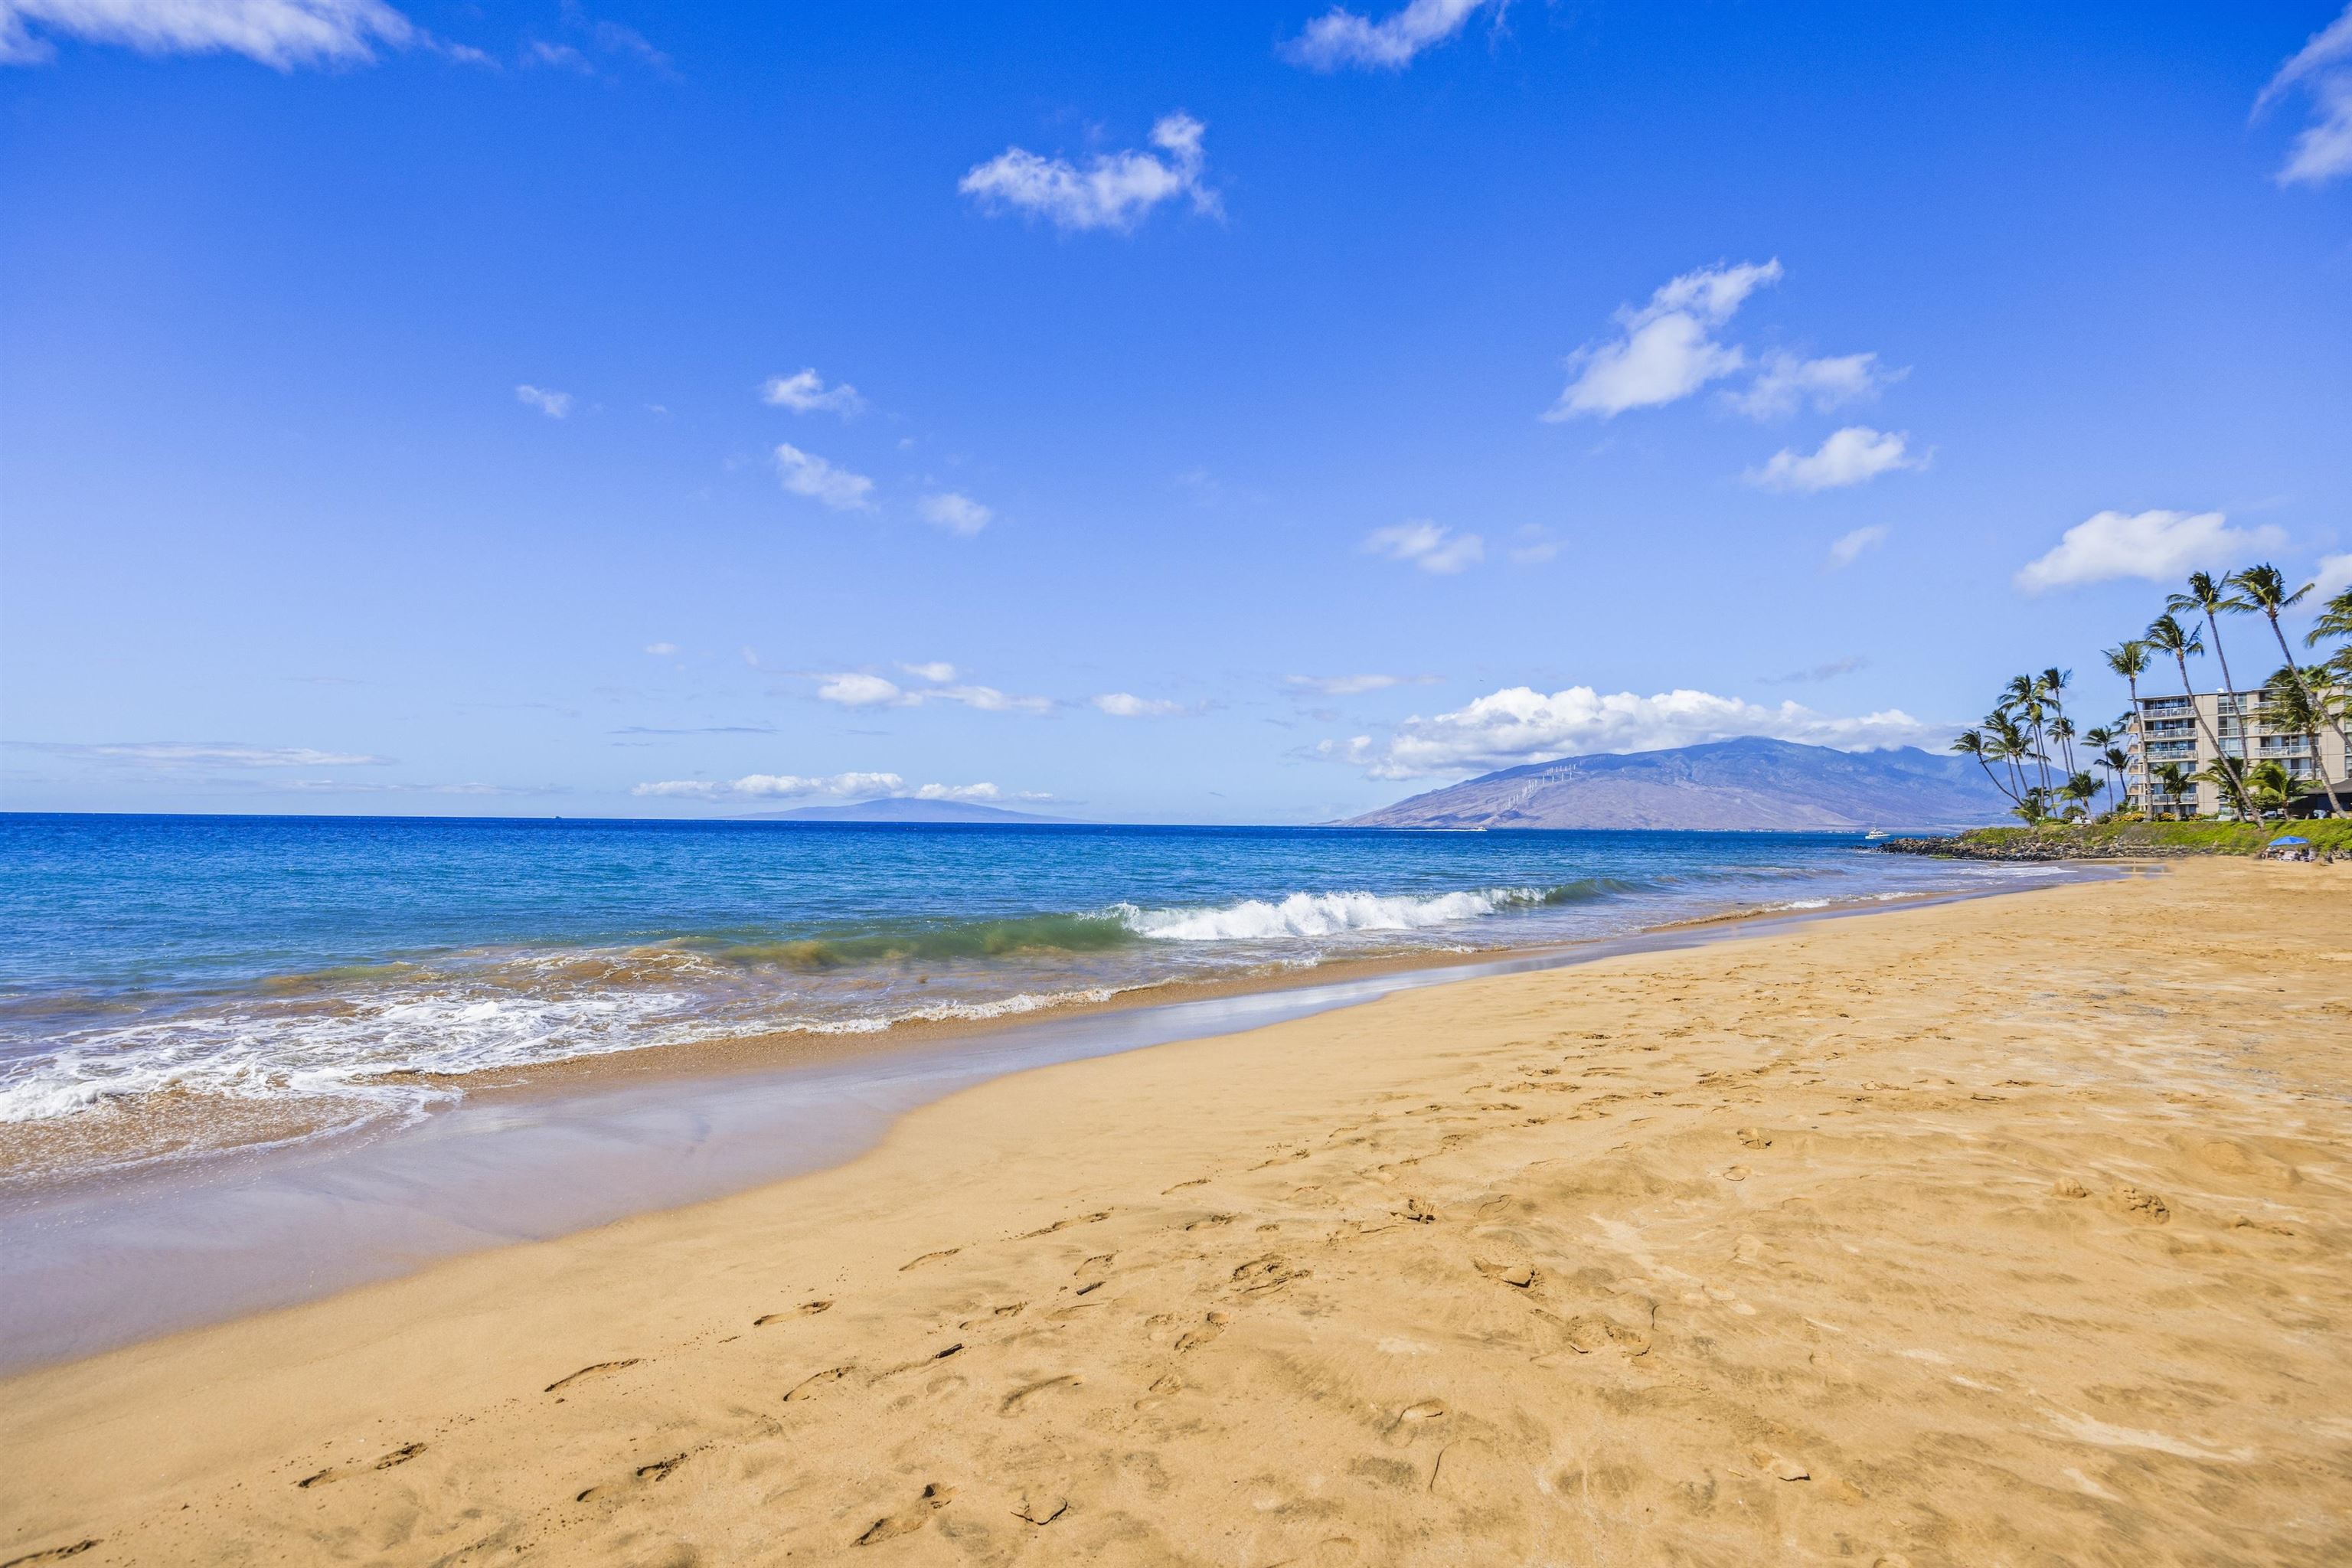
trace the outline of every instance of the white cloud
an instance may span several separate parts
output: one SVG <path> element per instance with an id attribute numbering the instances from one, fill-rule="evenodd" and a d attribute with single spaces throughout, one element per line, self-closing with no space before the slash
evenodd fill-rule
<path id="1" fill-rule="evenodd" d="M 1361 546 L 1368 552 L 1415 565 L 1432 574 L 1453 574 L 1483 559 L 1486 549 L 1481 536 L 1475 533 L 1455 535 L 1448 529 L 1423 519 L 1374 530 Z"/>
<path id="2" fill-rule="evenodd" d="M 1750 292 L 1780 280 L 1783 269 L 1777 260 L 1702 268 L 1670 279 L 1643 308 L 1623 307 L 1615 314 L 1623 332 L 1614 341 L 1580 349 L 1569 361 L 1578 373 L 1543 417 L 1553 422 L 1588 415 L 1606 418 L 1629 409 L 1668 404 L 1695 393 L 1708 383 L 1737 372 L 1747 363 L 1742 350 L 1715 341 L 1712 329 L 1727 321 Z"/>
<path id="3" fill-rule="evenodd" d="M 1494 692 L 1454 711 L 1403 721 L 1384 744 L 1365 736 L 1321 746 L 1325 756 L 1362 766 L 1370 777 L 1391 780 L 1478 772 L 1570 755 L 1654 750 L 1754 734 L 1853 750 L 1916 743 L 1939 743 L 1949 729 L 1927 725 L 1896 709 L 1852 719 L 1825 715 L 1790 701 L 1772 708 L 1697 690 L 1681 689 L 1645 697 L 1629 691 L 1603 696 L 1590 687 L 1576 687 L 1548 695 L 1522 686 Z"/>
<path id="4" fill-rule="evenodd" d="M 778 799 L 817 800 L 866 800 L 878 797 L 939 801 L 992 802 L 1007 798 L 1006 793 L 992 783 L 954 785 L 933 783 L 909 787 L 900 774 L 886 772 L 846 772 L 831 775 L 751 774 L 728 781 L 677 780 L 640 783 L 630 792 L 635 796 L 696 799 L 715 801 Z M 1025 791 L 1011 798 L 1034 801 L 1051 797 Z"/>
<path id="5" fill-rule="evenodd" d="M 40 743 L 40 749 L 78 756 L 126 762 L 140 765 L 164 768 L 215 766 L 254 768 L 388 765 L 394 759 L 378 755 L 333 752 L 304 747 L 269 747 L 223 742 L 156 742 L 84 744 Z"/>
<path id="6" fill-rule="evenodd" d="M 830 796 L 835 798 L 900 795 L 906 791 L 903 777 L 894 773 L 849 773 L 820 777 L 782 774 L 753 774 L 730 781 L 666 781 L 638 784 L 632 788 L 633 795 L 713 799 Z"/>
<path id="7" fill-rule="evenodd" d="M 2325 555 L 2319 559 L 2315 575 L 2314 594 L 2321 599 L 2330 598 L 2352 585 L 2352 552 Z"/>
<path id="8" fill-rule="evenodd" d="M 1748 482 L 1764 489 L 1810 492 L 1857 485 L 1891 470 L 1926 468 L 1927 458 L 1907 455 L 1907 433 L 1885 433 L 1856 425 L 1835 431 L 1811 455 L 1786 447 L 1774 455 L 1761 468 L 1748 470 L 1745 477 Z"/>
<path id="9" fill-rule="evenodd" d="M 0 0 L 0 63 L 27 64 L 47 61 L 55 54 L 49 34 L 131 47 L 150 55 L 236 53 L 285 72 L 304 64 L 362 62 L 373 59 L 377 43 L 399 48 L 430 40 L 402 14 L 378 0 Z"/>
<path id="10" fill-rule="evenodd" d="M 2253 552 L 2274 549 L 2284 542 L 2284 535 L 2273 526 L 2233 531 L 2221 511 L 2198 513 L 2157 510 L 2130 514 L 2110 510 L 2098 513 L 2064 531 L 2058 545 L 2015 574 L 2014 585 L 2027 594 L 2124 578 L 2168 583 L 2194 569 L 2231 567 Z"/>
<path id="11" fill-rule="evenodd" d="M 1051 698 L 1011 695 L 992 687 L 976 684 L 939 684 L 909 689 L 876 674 L 851 672 L 822 676 L 816 694 L 819 700 L 854 708 L 887 706 L 915 708 L 932 701 L 953 702 L 982 711 L 1045 713 L 1057 707 Z M 901 666 L 924 679 L 941 670 L 953 677 L 951 665 Z"/>
<path id="12" fill-rule="evenodd" d="M 528 66 L 544 66 L 573 70 L 583 75 L 594 75 L 594 68 L 581 51 L 569 45 L 532 39 L 524 48 L 520 58 L 522 63 Z"/>
<path id="13" fill-rule="evenodd" d="M 671 656 L 678 652 L 677 645 L 667 642 L 655 642 L 645 647 L 644 650 L 646 654 L 660 657 Z"/>
<path id="14" fill-rule="evenodd" d="M 837 468 L 826 460 L 788 444 L 779 444 L 773 453 L 781 483 L 787 491 L 814 500 L 834 510 L 845 510 L 868 509 L 873 482 L 869 478 Z"/>
<path id="15" fill-rule="evenodd" d="M 1350 66 L 1370 68 L 1402 69 L 1423 50 L 1454 37 L 1488 0 L 1413 0 L 1378 23 L 1338 6 L 1313 21 L 1284 50 L 1290 59 L 1318 70 L 1329 71 Z M 1492 0 L 1499 13 L 1507 0 Z"/>
<path id="16" fill-rule="evenodd" d="M 1739 412 L 1760 420 L 1790 415 L 1802 404 L 1810 403 L 1816 410 L 1826 412 L 1849 402 L 1874 398 L 1883 388 L 1907 374 L 1907 369 L 1886 370 L 1878 365 L 1874 352 L 1807 360 L 1783 352 L 1768 354 L 1755 377 L 1743 391 L 1729 395 L 1729 401 Z"/>
<path id="17" fill-rule="evenodd" d="M 809 367 L 790 376 L 772 376 L 759 390 L 762 400 L 772 405 L 783 407 L 796 413 L 830 412 L 847 417 L 864 410 L 866 402 L 854 386 L 845 383 L 827 387 L 816 370 Z"/>
<path id="18" fill-rule="evenodd" d="M 1368 673 L 1331 677 L 1286 676 L 1285 684 L 1311 690 L 1327 697 L 1343 697 L 1365 694 L 1404 685 L 1435 684 L 1438 679 L 1433 676 L 1402 677 L 1386 674 Z"/>
<path id="19" fill-rule="evenodd" d="M 992 509 L 959 492 L 943 492 L 924 497 L 918 504 L 918 511 L 928 521 L 949 531 L 967 537 L 976 534 L 987 526 L 994 515 Z"/>
<path id="20" fill-rule="evenodd" d="M 1016 147 L 969 170 L 957 189 L 989 210 L 1016 210 L 1069 230 L 1131 230 L 1158 205 L 1188 195 L 1195 211 L 1213 215 L 1220 209 L 1217 194 L 1202 184 L 1203 122 L 1178 111 L 1156 121 L 1150 138 L 1158 153 L 1132 150 L 1092 158 L 1083 170 L 1064 159 L 1047 159 Z"/>
<path id="21" fill-rule="evenodd" d="M 1513 563 L 1520 564 L 1539 564 L 1550 562 L 1558 556 L 1562 547 L 1561 542 L 1551 536 L 1549 531 L 1538 525 L 1523 525 L 1516 531 L 1515 538 L 1519 542 L 1508 547 L 1507 555 Z"/>
<path id="22" fill-rule="evenodd" d="M 895 683 L 882 677 L 857 673 L 842 673 L 823 678 L 816 694 L 819 700 L 855 708 L 901 703 L 907 694 Z"/>
<path id="23" fill-rule="evenodd" d="M 2282 184 L 2325 183 L 2352 172 L 2352 5 L 2284 63 L 2257 98 L 2254 112 L 2260 114 L 2285 93 L 2299 87 L 2309 94 L 2314 107 L 2314 121 L 2294 138 L 2287 162 L 2273 177 Z"/>
<path id="24" fill-rule="evenodd" d="M 919 663 L 902 663 L 898 667 L 901 670 L 920 679 L 937 684 L 953 681 L 957 674 L 957 667 L 943 660 Z"/>
<path id="25" fill-rule="evenodd" d="M 1829 564 L 1834 568 L 1842 568 L 1852 564 L 1860 555 L 1882 543 L 1889 534 L 1889 529 L 1884 525 L 1871 525 L 1851 531 L 1833 542 L 1828 551 Z"/>
<path id="26" fill-rule="evenodd" d="M 525 384 L 515 386 L 515 395 L 519 402 L 538 409 L 551 418 L 562 419 L 568 416 L 573 403 L 572 395 L 562 392 L 547 390 Z M 0 4 L 5 4 L 7 0 L 0 0 Z"/>
<path id="27" fill-rule="evenodd" d="M 1195 710 L 1185 704 L 1167 700 L 1148 699 L 1124 692 L 1114 692 L 1096 696 L 1091 700 L 1092 706 L 1107 715 L 1124 718 L 1166 717 L 1189 713 Z"/>

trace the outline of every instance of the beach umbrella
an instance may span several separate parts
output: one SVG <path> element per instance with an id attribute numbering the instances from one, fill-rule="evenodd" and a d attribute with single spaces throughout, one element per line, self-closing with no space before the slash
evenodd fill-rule
<path id="1" fill-rule="evenodd" d="M 2290 846 L 2305 845 L 2309 842 L 2307 838 L 2298 836 L 2284 836 L 2272 840 L 2272 847 L 2285 845 Z"/>

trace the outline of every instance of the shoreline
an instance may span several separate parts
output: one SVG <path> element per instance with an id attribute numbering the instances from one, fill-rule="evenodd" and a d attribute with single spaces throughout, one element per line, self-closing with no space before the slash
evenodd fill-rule
<path id="1" fill-rule="evenodd" d="M 1066 1062 L 1232 1034 L 1360 1007 L 1389 995 L 1504 974 L 1548 972 L 1898 910 L 1998 898 L 2054 885 L 2040 882 L 1796 910 L 1724 912 L 1570 945 L 1454 954 L 1433 965 L 1373 960 L 1338 974 L 1305 970 L 1296 984 L 1213 985 L 1184 997 L 988 1021 L 992 1026 L 778 1062 L 756 1049 L 668 1060 L 667 1047 L 553 1065 L 572 1068 L 497 1087 L 409 1123 L 92 1173 L 43 1189 L 0 1190 L 0 1250 L 14 1253 L 16 1305 L 0 1342 L 1 1377 L 412 1274 L 484 1248 L 550 1240 L 838 1167 L 882 1142 L 905 1114 L 978 1084 Z M 2099 879 L 2094 870 L 2054 880 L 2068 884 Z"/>
<path id="2" fill-rule="evenodd" d="M 1652 934 L 1783 919 L 1864 912 L 1955 897 L 1984 897 L 2021 889 L 2000 888 L 1838 900 L 1810 908 L 1752 907 L 1671 920 L 1581 942 L 1471 948 L 1423 948 L 1293 966 L 1269 965 L 1212 978 L 1176 978 L 1126 986 L 1100 998 L 1076 996 L 1045 1006 L 978 1017 L 907 1020 L 872 1030 L 774 1030 L 598 1052 L 457 1074 L 402 1072 L 379 1075 L 381 1082 L 446 1089 L 450 1100 L 407 1113 L 381 1111 L 350 1120 L 317 1120 L 318 1102 L 244 1100 L 216 1095 L 148 1096 L 135 1107 L 109 1107 L 46 1121 L 0 1124 L 0 1204 L 99 1190 L 118 1183 L 163 1179 L 222 1160 L 256 1158 L 389 1134 L 461 1105 L 550 1100 L 629 1083 L 656 1084 L 802 1070 L 982 1040 L 1042 1024 L 1414 973 L 1569 956 L 1591 944 L 1639 940 Z M 194 1128 L 216 1134 L 225 1124 L 243 1127 L 243 1134 L 196 1145 Z M 132 1141 L 168 1146 L 126 1158 L 106 1156 Z M 169 1146 L 177 1128 L 190 1129 L 182 1146 Z"/>
<path id="3" fill-rule="evenodd" d="M 2328 919 L 2348 884 L 2335 868 L 2198 865 L 2041 889 L 2022 903 L 1968 898 L 1391 993 L 1370 1005 L 998 1077 L 900 1115 L 871 1150 L 821 1172 L 540 1244 L 475 1252 L 381 1284 L 8 1378 L 0 1429 L 14 1483 L 0 1501 L 0 1558 L 80 1548 L 88 1563 L 298 1560 L 698 1563 L 837 1557 L 874 1545 L 877 1562 L 1322 1563 L 1582 1560 L 2079 1561 L 2329 1563 L 2352 1551 L 2352 1489 L 2340 1464 L 2352 1372 L 2335 1349 L 2352 1324 L 2352 1123 L 2337 1073 L 2352 954 Z"/>

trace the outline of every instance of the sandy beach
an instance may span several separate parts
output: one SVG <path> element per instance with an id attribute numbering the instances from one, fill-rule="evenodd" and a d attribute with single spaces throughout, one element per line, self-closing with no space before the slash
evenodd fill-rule
<path id="1" fill-rule="evenodd" d="M 1431 987 L 1266 1029 L 1055 1067 L 992 1081 L 906 1116 L 879 1148 L 838 1169 L 549 1243 L 467 1256 L 386 1284 L 19 1376 L 0 1388 L 0 1563 L 2332 1563 L 2352 1556 L 2352 1207 L 2342 1050 L 2352 1021 L 2352 872 L 2204 861 L 2119 879 L 1869 915 L 1688 950 Z"/>

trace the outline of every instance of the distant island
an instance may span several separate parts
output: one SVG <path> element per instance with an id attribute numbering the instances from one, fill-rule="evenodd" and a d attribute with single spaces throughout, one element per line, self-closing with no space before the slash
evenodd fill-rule
<path id="1" fill-rule="evenodd" d="M 887 797 L 854 804 L 803 807 L 789 810 L 748 814 L 744 819 L 815 822 L 928 824 L 1061 824 L 1075 820 L 963 802 Z"/>
<path id="2" fill-rule="evenodd" d="M 1349 820 L 1341 826 L 1437 828 L 1591 828 L 1743 831 L 1846 831 L 1969 827 L 2010 820 L 2009 803 L 1969 760 L 1908 748 L 1857 752 L 1755 737 L 1665 750 L 1578 757 L 1513 767 L 1417 795 Z"/>

